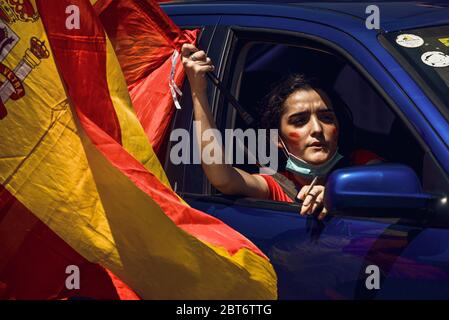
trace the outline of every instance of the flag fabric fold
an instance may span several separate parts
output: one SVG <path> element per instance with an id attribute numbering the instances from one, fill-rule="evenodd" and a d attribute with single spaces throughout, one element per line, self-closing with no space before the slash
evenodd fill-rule
<path id="1" fill-rule="evenodd" d="M 94 7 L 111 41 L 125 76 L 129 89 L 131 99 L 138 118 L 144 129 L 154 150 L 158 154 L 168 131 L 174 113 L 172 93 L 168 90 L 169 84 L 169 77 L 172 66 L 172 57 L 174 50 L 179 51 L 184 43 L 194 43 L 199 35 L 199 30 L 182 30 L 168 18 L 155 1 L 113 0 L 98 0 Z M 181 63 L 178 63 L 174 70 L 173 81 L 175 86 L 181 87 L 185 77 Z"/>
<path id="2" fill-rule="evenodd" d="M 86 0 L 58 1 L 49 6 L 45 0 L 25 0 L 35 11 L 34 20 L 2 21 L 0 28 L 6 30 L 8 42 L 0 57 L 4 65 L 16 75 L 22 86 L 15 86 L 7 77 L 0 89 L 0 96 L 6 112 L 0 123 L 0 267 L 0 298 L 36 299 L 82 297 L 101 299 L 271 299 L 276 298 L 276 275 L 266 256 L 247 239 L 217 219 L 190 207 L 172 190 L 148 137 L 128 94 L 126 70 L 122 73 L 113 45 L 107 36 L 95 8 Z M 79 29 L 65 29 L 66 7 L 76 5 L 81 16 Z M 67 265 L 79 266 L 81 280 L 80 289 L 67 289 Z M 137 81 L 144 82 L 159 69 L 138 68 Z M 151 1 L 123 1 L 123 3 L 143 3 L 154 5 Z M 137 7 L 149 16 L 149 7 Z M 24 92 L 20 98 L 16 91 L 22 88 Z"/>

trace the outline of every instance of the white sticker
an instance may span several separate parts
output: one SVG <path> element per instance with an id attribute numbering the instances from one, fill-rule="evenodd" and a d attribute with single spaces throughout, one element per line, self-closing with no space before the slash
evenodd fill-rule
<path id="1" fill-rule="evenodd" d="M 445 67 L 449 66 L 449 56 L 439 51 L 430 51 L 423 54 L 422 53 L 421 59 L 425 64 L 430 66 L 433 67 Z"/>
<path id="2" fill-rule="evenodd" d="M 395 42 L 401 46 L 409 48 L 416 48 L 421 46 L 424 44 L 424 40 L 420 37 L 416 35 L 410 34 L 400 34 L 402 35 L 398 35 Z"/>

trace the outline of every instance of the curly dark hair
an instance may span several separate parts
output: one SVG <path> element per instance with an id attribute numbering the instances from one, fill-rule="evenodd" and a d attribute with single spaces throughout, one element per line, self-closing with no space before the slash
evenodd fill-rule
<path id="1" fill-rule="evenodd" d="M 340 126 L 340 132 L 339 147 L 343 153 L 349 152 L 354 144 L 353 123 L 352 114 L 350 110 L 331 86 L 314 78 L 309 78 L 302 74 L 291 74 L 276 84 L 267 96 L 263 99 L 262 114 L 260 120 L 259 127 L 266 129 L 280 128 L 281 118 L 285 110 L 285 102 L 291 94 L 299 90 L 308 90 L 312 88 L 325 94 L 326 98 L 330 101 Z"/>

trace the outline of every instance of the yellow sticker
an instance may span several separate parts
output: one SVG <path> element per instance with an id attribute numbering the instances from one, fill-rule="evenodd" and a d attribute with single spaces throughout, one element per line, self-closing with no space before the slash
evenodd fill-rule
<path id="1" fill-rule="evenodd" d="M 449 47 L 449 38 L 441 38 L 437 40 L 441 41 L 440 42 L 444 44 L 444 45 Z"/>

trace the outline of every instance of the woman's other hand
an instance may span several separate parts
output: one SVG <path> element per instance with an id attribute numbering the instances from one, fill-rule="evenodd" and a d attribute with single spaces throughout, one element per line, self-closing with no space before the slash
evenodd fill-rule
<path id="1" fill-rule="evenodd" d="M 298 195 L 298 199 L 302 200 L 302 204 L 300 212 L 302 216 L 306 215 L 317 214 L 319 220 L 324 219 L 328 212 L 324 205 L 324 195 L 325 187 L 320 185 L 316 185 L 308 192 L 310 185 L 304 185 L 301 189 Z"/>

